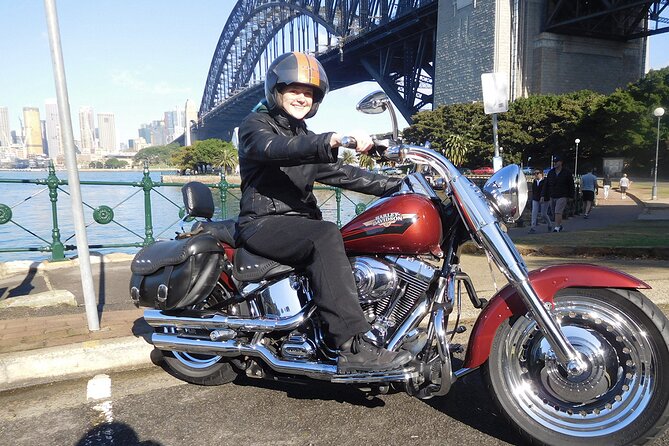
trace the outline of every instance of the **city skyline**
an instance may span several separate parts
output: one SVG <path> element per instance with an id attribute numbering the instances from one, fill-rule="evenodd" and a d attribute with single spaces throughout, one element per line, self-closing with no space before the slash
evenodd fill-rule
<path id="1" fill-rule="evenodd" d="M 114 113 L 117 144 L 138 138 L 140 126 L 164 119 L 166 112 L 184 108 L 187 100 L 199 107 L 212 55 L 235 1 L 202 0 L 184 7 L 179 0 L 167 0 L 160 2 L 135 2 L 124 0 L 109 3 L 60 0 L 57 4 L 74 136 L 80 136 L 78 113 L 81 107 L 90 106 L 98 113 Z M 7 107 L 10 129 L 20 134 L 20 123 L 24 107 L 38 107 L 43 121 L 47 115 L 46 100 L 56 97 L 42 2 L 29 2 L 0 3 L 0 51 L 10 63 L 11 69 L 3 73 L 3 82 L 0 86 L 0 107 Z M 373 133 L 387 130 L 389 123 L 387 116 L 352 115 L 357 101 L 365 94 L 379 87 L 372 81 L 332 92 L 324 101 L 317 116 L 308 121 L 313 131 L 346 131 L 361 130 Z M 669 66 L 669 33 L 650 37 L 649 64 L 654 69 Z M 142 20 L 128 20 L 129 16 Z"/>

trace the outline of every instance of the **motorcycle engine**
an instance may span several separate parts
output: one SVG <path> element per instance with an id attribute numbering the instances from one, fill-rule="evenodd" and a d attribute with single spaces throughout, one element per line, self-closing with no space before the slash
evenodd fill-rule
<path id="1" fill-rule="evenodd" d="M 398 326 L 410 312 L 418 300 L 427 290 L 436 272 L 435 268 L 427 263 L 411 257 L 387 256 L 381 258 L 360 256 L 350 259 L 362 308 L 368 321 L 374 326 L 375 331 L 381 333 L 382 337 L 394 327 Z"/>
<path id="2" fill-rule="evenodd" d="M 354 276 L 361 304 L 370 304 L 391 296 L 395 290 L 398 279 L 395 270 L 392 265 L 370 257 L 354 257 L 351 261 Z"/>

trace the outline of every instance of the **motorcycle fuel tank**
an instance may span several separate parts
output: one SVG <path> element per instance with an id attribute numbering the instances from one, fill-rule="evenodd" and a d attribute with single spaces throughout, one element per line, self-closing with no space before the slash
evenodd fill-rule
<path id="1" fill-rule="evenodd" d="M 384 198 L 376 202 L 365 211 L 352 220 L 341 229 L 346 251 L 351 252 L 390 254 L 424 254 L 431 253 L 435 255 L 441 255 L 441 250 L 439 245 L 442 232 L 442 226 L 439 213 L 430 199 L 421 195 L 408 194 Z"/>

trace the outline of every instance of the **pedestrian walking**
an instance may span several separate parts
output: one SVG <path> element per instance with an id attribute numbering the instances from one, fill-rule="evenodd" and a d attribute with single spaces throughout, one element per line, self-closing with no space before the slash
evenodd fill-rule
<path id="1" fill-rule="evenodd" d="M 542 190 L 542 195 L 546 201 L 550 200 L 552 210 L 555 221 L 553 232 L 561 232 L 563 228 L 562 224 L 563 214 L 565 210 L 569 199 L 574 197 L 574 181 L 572 173 L 563 165 L 563 157 L 560 155 L 554 155 L 554 167 L 550 170 L 548 174 Z"/>
<path id="2" fill-rule="evenodd" d="M 548 227 L 548 231 L 552 231 L 552 223 L 548 214 L 548 209 L 549 203 L 542 195 L 543 184 L 545 180 L 544 175 L 542 170 L 535 170 L 531 189 L 532 193 L 531 224 L 530 233 L 535 233 L 538 225 L 538 218 L 539 214 L 543 217 Z"/>
<path id="3" fill-rule="evenodd" d="M 623 174 L 623 176 L 619 181 L 619 187 L 621 194 L 621 198 L 623 199 L 627 199 L 627 190 L 629 189 L 631 182 L 627 176 L 627 174 Z"/>
<path id="4" fill-rule="evenodd" d="M 588 169 L 587 173 L 581 177 L 581 186 L 582 196 L 584 204 L 584 218 L 587 219 L 589 218 L 589 214 L 592 208 L 594 201 L 596 193 L 598 192 L 597 177 L 593 174 L 592 169 Z"/>
<path id="5" fill-rule="evenodd" d="M 604 175 L 603 182 L 603 191 L 604 199 L 607 201 L 612 182 L 611 181 L 610 175 L 608 173 Z"/>

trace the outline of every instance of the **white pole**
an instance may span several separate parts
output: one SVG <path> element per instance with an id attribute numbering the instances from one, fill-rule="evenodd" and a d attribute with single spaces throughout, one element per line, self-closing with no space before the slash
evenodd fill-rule
<path id="1" fill-rule="evenodd" d="M 578 164 L 578 149 L 580 141 L 580 139 L 576 138 L 578 139 L 575 139 L 576 150 L 575 151 L 575 159 L 574 176 L 575 177 L 577 176 Z"/>
<path id="2" fill-rule="evenodd" d="M 492 113 L 493 133 L 494 150 L 493 165 L 493 169 L 495 173 L 502 168 L 503 161 L 500 155 L 500 151 L 498 137 L 498 128 L 497 113 Z"/>
<path id="3" fill-rule="evenodd" d="M 658 163 L 659 149 L 660 127 L 660 122 L 661 118 L 664 114 L 664 108 L 659 107 L 654 110 L 654 115 L 658 118 L 657 129 L 657 134 L 656 149 L 655 158 L 654 179 L 652 188 L 651 199 L 653 200 L 657 200 L 657 177 Z"/>
<path id="4" fill-rule="evenodd" d="M 74 223 L 82 286 L 88 325 L 90 331 L 96 331 L 100 329 L 93 278 L 91 268 L 81 194 L 76 158 L 67 86 L 66 82 L 55 0 L 44 0 L 48 31 L 57 97 L 59 116 L 63 137 L 65 159 L 68 172 L 68 181 L 70 188 L 72 214 Z"/>

